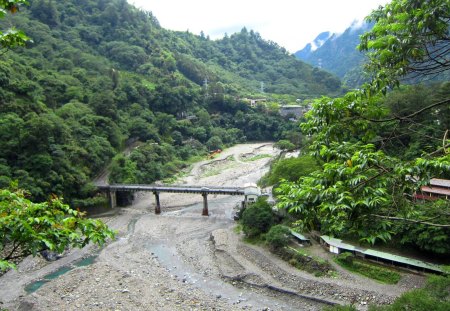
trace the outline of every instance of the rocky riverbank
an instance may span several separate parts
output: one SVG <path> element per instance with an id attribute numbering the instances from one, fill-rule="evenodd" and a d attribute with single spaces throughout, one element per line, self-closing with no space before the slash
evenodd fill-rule
<path id="1" fill-rule="evenodd" d="M 101 250 L 90 247 L 80 250 L 71 250 L 62 258 L 49 264 L 38 258 L 27 258 L 19 267 L 19 271 L 11 271 L 0 278 L 0 307 L 16 310 L 256 310 L 320 310 L 326 305 L 334 303 L 353 303 L 364 311 L 368 303 L 387 304 L 407 289 L 421 285 L 424 279 L 420 276 L 405 274 L 399 285 L 384 285 L 340 271 L 336 277 L 318 277 L 296 269 L 264 249 L 243 243 L 242 237 L 234 232 L 233 210 L 242 198 L 226 196 L 208 196 L 210 217 L 201 216 L 203 198 L 199 195 L 161 194 L 162 215 L 154 215 L 154 197 L 150 194 L 138 194 L 132 206 L 123 209 L 106 220 L 109 226 L 118 231 L 118 237 Z M 241 186 L 249 182 L 255 182 L 267 171 L 270 159 L 279 153 L 271 144 L 244 144 L 226 150 L 216 159 L 202 162 L 195 165 L 189 175 L 177 183 L 192 185 L 219 186 Z M 25 290 L 25 286 L 64 266 L 69 266 L 77 260 L 93 254 L 99 254 L 93 263 L 87 266 L 76 267 L 29 294 Z"/>

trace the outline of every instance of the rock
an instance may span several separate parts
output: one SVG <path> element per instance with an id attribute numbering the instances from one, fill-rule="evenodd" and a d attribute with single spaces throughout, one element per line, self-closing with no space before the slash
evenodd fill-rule
<path id="1" fill-rule="evenodd" d="M 42 252 L 41 250 L 41 255 L 48 261 L 55 261 L 60 258 L 63 257 L 58 254 L 58 253 L 48 250 L 43 250 Z"/>

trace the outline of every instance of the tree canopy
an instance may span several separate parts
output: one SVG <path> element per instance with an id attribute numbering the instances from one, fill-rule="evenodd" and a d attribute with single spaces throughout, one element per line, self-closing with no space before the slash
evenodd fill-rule
<path id="1" fill-rule="evenodd" d="M 63 203 L 56 195 L 52 195 L 47 202 L 35 203 L 26 198 L 30 194 L 25 191 L 17 188 L 12 182 L 12 189 L 0 189 L 0 271 L 15 267 L 14 262 L 29 255 L 36 256 L 40 251 L 48 250 L 61 253 L 68 247 L 83 247 L 91 242 L 101 245 L 105 243 L 108 238 L 113 238 L 115 233 L 111 230 L 101 221 L 84 218 L 84 213 L 72 209 Z M 47 138 L 45 131 L 52 131 L 58 126 L 57 135 L 62 137 L 65 130 L 58 120 L 54 121 L 55 115 L 45 116 L 41 119 L 37 118 L 30 121 L 32 128 L 30 138 L 32 142 L 28 141 L 36 153 L 28 165 L 45 171 L 50 169 L 54 160 L 49 154 L 39 152 L 38 150 L 45 146 Z M 2 126 L 2 135 L 6 135 L 6 142 L 8 146 L 14 145 L 14 140 L 23 138 L 17 133 L 11 133 L 11 127 L 13 128 L 21 123 L 20 118 L 13 114 L 4 115 Z M 6 34 L 0 33 L 0 43 L 3 48 L 11 48 L 25 44 L 28 39 L 21 31 L 13 31 L 9 30 Z M 28 2 L 20 0 L 0 1 L 0 17 L 4 17 L 5 10 L 14 13 L 18 10 L 18 6 Z M 2 164 L 2 174 L 8 173 L 9 167 Z M 12 150 L 7 147 L 5 153 L 11 153 Z M 16 158 L 17 154 L 9 154 Z"/>
<path id="2" fill-rule="evenodd" d="M 336 236 L 352 236 L 371 243 L 390 240 L 394 235 L 403 235 L 405 243 L 420 244 L 405 235 L 407 228 L 415 227 L 428 234 L 428 249 L 442 253 L 450 252 L 449 246 L 442 248 L 441 242 L 449 244 L 450 210 L 448 202 L 438 200 L 426 203 L 414 200 L 414 194 L 433 177 L 447 176 L 450 171 L 449 128 L 448 119 L 443 123 L 439 120 L 441 112 L 448 112 L 448 92 L 442 97 L 430 97 L 430 104 L 425 107 L 415 106 L 414 101 L 404 101 L 411 111 L 398 116 L 392 106 L 387 106 L 383 95 L 404 76 L 416 68 L 428 68 L 439 71 L 448 70 L 447 63 L 440 59 L 433 63 L 425 59 L 430 47 L 448 39 L 448 1 L 412 1 L 395 0 L 373 12 L 371 16 L 376 22 L 373 30 L 363 37 L 361 47 L 371 49 L 371 60 L 368 66 L 375 71 L 374 79 L 359 90 L 350 92 L 339 98 L 324 98 L 316 100 L 307 116 L 307 122 L 302 125 L 302 132 L 313 136 L 310 152 L 324 163 L 322 168 L 297 182 L 287 182 L 280 185 L 279 207 L 287 210 L 298 219 L 297 224 L 304 229 L 318 229 Z M 407 122 L 423 126 L 422 134 L 439 138 L 406 142 L 406 146 L 414 144 L 415 152 L 405 157 L 397 148 L 394 153 L 387 142 L 399 138 L 397 130 L 401 128 L 405 132 L 414 130 L 401 127 Z M 414 42 L 413 46 L 404 44 L 406 32 L 410 36 L 407 41 Z M 431 32 L 425 35 L 421 32 L 428 27 Z M 435 66 L 442 61 L 440 68 Z"/>
<path id="3" fill-rule="evenodd" d="M 445 72 L 450 68 L 450 38 L 449 34 L 450 8 L 448 0 L 414 1 L 394 1 L 374 11 L 367 17 L 368 21 L 375 22 L 373 29 L 361 36 L 360 50 L 369 51 L 368 55 L 370 59 L 367 69 L 375 74 L 382 81 L 394 82 L 398 78 L 409 74 L 416 75 L 434 75 Z"/>
<path id="4" fill-rule="evenodd" d="M 157 178 L 165 178 L 183 167 L 183 161 L 206 154 L 208 148 L 225 147 L 239 142 L 286 139 L 295 128 L 294 123 L 286 122 L 275 110 L 265 106 L 251 107 L 245 99 L 263 97 L 270 101 L 294 101 L 298 98 L 310 98 L 324 94 L 332 95 L 341 93 L 340 81 L 332 75 L 298 61 L 275 43 L 264 40 L 259 34 L 246 30 L 218 41 L 214 41 L 188 32 L 173 32 L 162 28 L 152 13 L 137 9 L 123 0 L 99 1 L 64 1 L 30 0 L 28 6 L 20 6 L 20 14 L 7 14 L 0 22 L 1 30 L 13 26 L 24 31 L 33 40 L 14 49 L 4 50 L 0 62 L 0 162 L 0 187 L 7 187 L 11 181 L 18 180 L 21 187 L 30 191 L 33 201 L 45 201 L 51 192 L 64 197 L 68 204 L 80 206 L 92 203 L 93 187 L 89 182 L 114 159 L 112 175 L 115 181 L 130 180 L 152 182 Z M 142 148 L 133 152 L 125 162 L 117 154 L 136 142 L 142 143 Z M 266 84 L 265 94 L 260 94 L 260 81 Z M 12 3 L 21 4 L 26 1 L 5 1 L 8 5 Z"/>

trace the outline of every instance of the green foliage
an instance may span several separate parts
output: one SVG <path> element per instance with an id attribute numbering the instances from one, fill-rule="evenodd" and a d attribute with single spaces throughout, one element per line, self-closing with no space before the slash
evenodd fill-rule
<path id="1" fill-rule="evenodd" d="M 402 244 L 411 245 L 423 250 L 439 254 L 446 254 L 450 253 L 450 228 L 429 226 L 424 224 L 405 224 L 397 229 L 398 235 Z M 413 207 L 416 209 L 416 213 L 421 214 L 423 218 L 433 219 L 433 218 L 437 217 L 441 219 L 441 221 L 450 222 L 449 215 L 447 215 L 449 206 L 447 200 L 441 200 L 441 201 L 425 204 L 417 204 Z M 445 212 L 444 216 L 441 215 Z"/>
<path id="2" fill-rule="evenodd" d="M 296 158 L 283 158 L 278 160 L 272 164 L 269 173 L 264 176 L 260 182 L 263 186 L 273 185 L 277 185 L 281 180 L 285 180 L 293 182 L 298 181 L 300 177 L 305 176 L 321 168 L 317 161 L 314 157 L 307 155 L 302 155 Z"/>
<path id="3" fill-rule="evenodd" d="M 288 68 L 292 58 L 279 48 L 252 34 L 255 40 L 247 40 L 250 34 L 225 40 L 232 45 L 232 52 L 222 47 L 222 43 L 203 39 L 186 32 L 181 33 L 164 30 L 152 14 L 138 9 L 121 0 L 103 1 L 61 1 L 34 0 L 18 14 L 8 14 L 16 11 L 17 5 L 27 2 L 10 0 L 2 3 L 4 9 L 0 23 L 2 29 L 14 25 L 25 32 L 32 40 L 23 47 L 5 50 L 0 61 L 0 170 L 0 185 L 6 186 L 14 179 L 31 192 L 33 200 L 42 201 L 51 193 L 63 196 L 71 203 L 77 202 L 94 203 L 90 198 L 95 190 L 85 186 L 130 142 L 138 140 L 145 143 L 142 151 L 136 151 L 128 158 L 118 156 L 113 162 L 112 180 L 119 182 L 150 182 L 167 177 L 184 167 L 181 162 L 204 155 L 209 147 L 215 149 L 250 140 L 274 140 L 294 129 L 294 124 L 287 124 L 275 111 L 266 111 L 263 107 L 253 109 L 240 99 L 251 95 L 261 79 L 266 80 L 264 68 L 256 67 L 249 73 L 240 70 L 243 57 L 230 56 L 244 49 L 255 50 L 259 44 L 267 48 L 257 50 L 265 67 Z M 335 92 L 305 76 L 297 74 L 284 82 L 295 93 L 294 85 L 304 80 L 330 95 Z M 304 93 L 306 97 L 318 94 L 311 89 Z M 303 64 L 296 64 L 308 72 L 313 69 Z M 208 88 L 201 87 L 207 77 Z M 155 142 L 159 147 L 148 147 Z"/>
<path id="4" fill-rule="evenodd" d="M 386 306 L 370 306 L 369 311 L 390 311 L 411 310 L 424 311 L 433 310 L 442 311 L 450 309 L 450 278 L 447 276 L 433 276 L 429 278 L 425 287 L 421 289 L 416 289 L 405 293 L 395 300 L 393 304 Z"/>
<path id="5" fill-rule="evenodd" d="M 0 268 L 4 269 L 12 266 L 12 260 L 30 255 L 35 256 L 41 251 L 46 249 L 61 253 L 68 247 L 83 247 L 92 242 L 102 246 L 108 238 L 113 238 L 115 233 L 99 220 L 88 219 L 81 213 L 72 209 L 55 196 L 51 197 L 47 202 L 35 203 L 26 198 L 26 193 L 22 190 L 16 190 L 0 189 L 0 252 L 2 256 L 0 260 Z"/>
<path id="6" fill-rule="evenodd" d="M 259 197 L 257 201 L 245 209 L 242 214 L 242 218 L 241 222 L 243 226 L 243 231 L 247 237 L 252 238 L 260 236 L 260 235 L 269 231 L 274 222 L 274 216 L 270 205 L 265 198 Z"/>
<path id="7" fill-rule="evenodd" d="M 450 169 L 449 141 L 445 135 L 448 126 L 446 114 L 441 120 L 440 112 L 445 112 L 449 101 L 448 92 L 443 92 L 438 96 L 427 96 L 428 105 L 423 108 L 420 89 L 412 96 L 400 93 L 389 95 L 400 100 L 385 106 L 382 95 L 405 74 L 410 71 L 410 50 L 402 50 L 404 42 L 422 42 L 418 47 L 426 55 L 426 47 L 445 40 L 449 25 L 443 25 L 445 1 L 431 1 L 418 4 L 414 1 L 392 1 L 389 5 L 374 12 L 371 16 L 376 16 L 376 23 L 371 33 L 365 36 L 374 50 L 371 58 L 377 73 L 372 82 L 366 85 L 360 90 L 350 92 L 340 98 L 322 98 L 315 101 L 311 110 L 307 115 L 307 121 L 301 125 L 302 131 L 314 137 L 310 147 L 312 155 L 324 162 L 323 169 L 295 182 L 285 182 L 276 190 L 280 193 L 278 207 L 286 209 L 298 219 L 299 226 L 304 229 L 317 229 L 335 236 L 350 235 L 365 242 L 388 241 L 395 235 L 404 234 L 411 225 L 419 230 L 426 228 L 422 233 L 423 239 L 416 240 L 421 247 L 440 252 L 449 250 L 441 246 L 446 240 L 445 236 L 449 226 L 448 205 L 437 200 L 424 205 L 413 200 L 415 193 L 433 177 L 447 176 Z M 417 26 L 424 31 L 427 26 L 418 22 L 407 23 L 423 13 L 432 33 L 427 37 L 413 29 Z M 404 140 L 409 146 L 401 148 L 391 148 L 389 141 Z M 403 115 L 397 115 L 396 104 L 407 108 Z M 446 71 L 446 64 L 442 63 L 439 70 Z M 446 83 L 437 88 L 447 90 Z M 426 59 L 412 58 L 419 63 Z M 414 239 L 405 237 L 404 242 Z M 397 43 L 390 45 L 390 39 Z M 433 9 L 437 14 L 432 16 Z M 408 135 L 412 141 L 408 142 Z"/>
<path id="8" fill-rule="evenodd" d="M 344 306 L 338 305 L 334 305 L 336 306 L 328 306 L 323 309 L 323 311 L 357 311 L 358 309 L 356 307 L 348 305 Z"/>
<path id="9" fill-rule="evenodd" d="M 370 262 L 360 260 L 356 258 L 352 258 L 352 255 L 348 253 L 343 253 L 338 256 L 335 259 L 336 262 L 348 270 L 362 275 L 387 284 L 397 284 L 401 277 L 400 274 L 388 268 L 369 263 Z"/>
<path id="10" fill-rule="evenodd" d="M 449 43 L 448 28 L 449 5 L 447 0 L 435 0 L 422 2 L 412 1 L 394 0 L 384 6 L 372 12 L 367 19 L 376 23 L 372 30 L 362 36 L 359 50 L 370 51 L 368 55 L 370 59 L 367 69 L 373 72 L 377 83 L 382 83 L 386 85 L 395 84 L 398 78 L 411 73 L 421 75 L 431 75 L 444 72 L 448 67 L 448 51 L 446 47 Z"/>
<path id="11" fill-rule="evenodd" d="M 265 236 L 265 238 L 270 248 L 274 250 L 287 246 L 290 240 L 291 236 L 289 227 L 280 224 L 278 225 L 272 226 L 268 232 Z"/>
<path id="12" fill-rule="evenodd" d="M 279 140 L 278 142 L 274 144 L 275 147 L 285 151 L 292 151 L 297 147 L 294 144 L 287 140 Z"/>
<path id="13" fill-rule="evenodd" d="M 16 28 L 11 28 L 6 31 L 0 31 L 0 48 L 11 48 L 19 46 L 24 46 L 31 38 L 27 37 L 23 31 L 15 29 Z M 2 0 L 0 3 L 0 18 L 5 17 L 8 12 L 12 14 L 16 13 L 19 9 L 21 5 L 29 3 L 25 0 Z"/>
<path id="14" fill-rule="evenodd" d="M 326 275 L 330 275 L 334 270 L 328 261 L 326 261 L 321 258 L 308 254 L 307 249 L 296 249 L 289 247 L 278 248 L 273 251 L 284 260 L 290 264 L 298 269 L 306 271 L 318 277 Z"/>

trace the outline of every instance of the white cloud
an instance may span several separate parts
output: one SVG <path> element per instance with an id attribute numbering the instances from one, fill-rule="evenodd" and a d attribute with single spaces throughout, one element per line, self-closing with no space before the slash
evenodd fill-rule
<path id="1" fill-rule="evenodd" d="M 373 9 L 388 2 L 388 0 L 286 0 L 271 1 L 251 0 L 228 0 L 224 1 L 204 0 L 129 0 L 129 2 L 139 7 L 152 12 L 164 28 L 183 31 L 188 30 L 198 35 L 202 31 L 213 39 L 221 38 L 224 33 L 231 34 L 245 27 L 260 33 L 264 39 L 274 41 L 291 52 L 297 51 L 323 31 L 341 32 L 351 25 L 355 19 L 361 20 Z"/>

